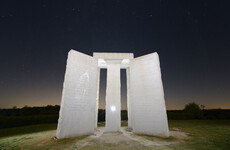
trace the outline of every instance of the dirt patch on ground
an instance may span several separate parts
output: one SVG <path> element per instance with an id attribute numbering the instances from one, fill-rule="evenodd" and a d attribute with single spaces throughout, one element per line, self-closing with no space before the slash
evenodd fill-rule
<path id="1" fill-rule="evenodd" d="M 100 127 L 95 133 L 95 135 L 89 136 L 88 137 L 78 141 L 76 143 L 72 148 L 79 149 L 154 149 L 163 149 L 165 150 L 170 149 L 168 145 L 180 143 L 182 140 L 188 137 L 186 133 L 178 131 L 172 131 L 170 132 L 171 136 L 168 138 L 157 137 L 153 136 L 143 135 L 139 135 L 132 133 L 129 129 L 128 131 L 126 126 L 121 128 L 121 132 L 108 133 L 104 132 L 104 127 Z"/>
<path id="2" fill-rule="evenodd" d="M 174 137 L 181 140 L 188 139 L 189 137 L 187 133 L 179 131 L 170 131 L 170 136 Z"/>
<path id="3" fill-rule="evenodd" d="M 48 138 L 43 139 L 36 144 L 39 146 L 40 146 L 50 141 L 50 137 L 46 137 Z"/>

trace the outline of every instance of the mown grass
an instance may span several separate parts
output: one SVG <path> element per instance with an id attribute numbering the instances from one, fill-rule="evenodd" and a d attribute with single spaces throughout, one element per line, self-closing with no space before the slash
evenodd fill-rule
<path id="1" fill-rule="evenodd" d="M 38 132 L 50 130 L 56 130 L 57 128 L 57 124 L 40 124 L 38 125 L 33 125 L 20 127 L 6 128 L 0 129 L 0 139 L 1 137 L 10 136 L 24 134 L 36 132 Z"/>
<path id="2" fill-rule="evenodd" d="M 14 136 L 6 138 L 0 138 L 0 149 L 3 150 L 47 150 L 53 149 L 55 150 L 72 149 L 76 149 L 75 144 L 76 141 L 82 139 L 86 137 L 86 136 L 72 138 L 64 139 L 58 139 L 58 140 L 55 138 L 56 130 L 52 130 L 48 131 L 45 131 L 34 133 L 18 135 L 19 136 Z"/>
<path id="3" fill-rule="evenodd" d="M 179 140 L 174 137 L 165 138 L 153 136 L 146 136 L 146 138 L 154 141 L 158 140 L 168 142 L 180 141 L 178 143 L 166 146 L 171 149 L 182 150 L 230 150 L 230 120 L 169 120 L 169 124 L 170 130 L 176 130 L 181 131 L 187 133 L 189 138 L 183 139 L 184 140 Z M 56 131 L 56 124 L 46 124 L 42 125 L 37 125 L 20 127 L 4 129 L 0 129 L 0 149 L 8 150 L 9 149 L 70 149 L 77 149 L 76 145 L 76 141 L 86 138 L 86 136 L 82 137 L 72 138 L 57 140 L 55 139 Z M 144 134 L 140 136 L 145 136 Z M 125 125 L 125 122 L 122 124 Z"/>
<path id="4" fill-rule="evenodd" d="M 180 130 L 189 134 L 190 138 L 186 139 L 185 142 L 175 145 L 171 145 L 170 147 L 174 149 L 182 150 L 186 149 L 213 150 L 229 150 L 230 148 L 230 120 L 171 120 L 170 119 L 169 124 L 170 129 L 174 129 L 176 128 Z"/>
<path id="5" fill-rule="evenodd" d="M 153 141 L 157 140 L 170 142 L 174 141 L 178 141 L 178 139 L 172 136 L 167 137 L 163 137 L 151 135 L 141 134 L 137 134 L 135 135 L 141 136 Z"/>

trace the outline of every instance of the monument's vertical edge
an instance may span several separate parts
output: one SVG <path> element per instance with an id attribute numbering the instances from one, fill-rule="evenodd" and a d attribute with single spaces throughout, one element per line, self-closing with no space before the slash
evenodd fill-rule
<path id="1" fill-rule="evenodd" d="M 162 131 L 163 135 L 169 137 L 169 131 L 168 124 L 167 111 L 165 101 L 164 91 L 162 77 L 161 71 L 160 62 L 159 56 L 157 52 L 154 53 L 154 57 L 153 61 L 155 60 L 157 66 L 156 69 L 158 69 L 158 75 L 159 83 L 159 87 L 161 91 L 160 93 L 162 94 L 160 100 L 161 98 L 162 104 L 162 113 L 161 111 L 162 115 Z"/>
<path id="2" fill-rule="evenodd" d="M 67 64 L 66 68 L 65 79 L 63 86 L 62 100 L 61 105 L 59 116 L 58 126 L 57 133 L 57 138 L 64 138 L 77 136 L 90 134 L 94 134 L 95 118 L 96 97 L 97 83 L 97 62 L 95 58 L 73 50 L 71 50 L 68 54 Z"/>
<path id="3" fill-rule="evenodd" d="M 99 98 L 100 84 L 100 69 L 101 68 L 97 67 L 97 91 L 96 102 L 95 117 L 95 130 L 97 128 L 98 118 L 98 114 L 99 102 Z"/>
<path id="4" fill-rule="evenodd" d="M 131 61 L 130 68 L 130 100 L 132 101 L 131 105 L 132 113 L 132 123 L 133 131 L 137 133 L 150 134 L 165 136 L 169 136 L 167 117 L 166 112 L 164 96 L 159 62 L 158 53 L 153 53 L 148 55 L 147 55 L 136 58 Z"/>
<path id="5" fill-rule="evenodd" d="M 132 126 L 131 112 L 132 112 L 131 108 L 130 104 L 131 106 L 130 95 L 130 71 L 129 66 L 127 69 L 126 67 L 126 72 L 127 86 L 127 106 L 128 120 L 128 128 L 130 128 L 131 130 Z"/>

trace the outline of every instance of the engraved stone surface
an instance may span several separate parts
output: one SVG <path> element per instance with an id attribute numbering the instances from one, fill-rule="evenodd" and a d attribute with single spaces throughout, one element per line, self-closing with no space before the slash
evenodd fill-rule
<path id="1" fill-rule="evenodd" d="M 57 138 L 64 138 L 77 136 L 89 134 L 93 134 L 94 132 L 96 103 L 95 102 L 96 98 L 97 80 L 97 61 L 93 57 L 71 50 L 68 55 L 67 65 L 66 69 L 65 80 L 63 85 L 63 89 L 61 107 L 59 114 L 58 126 L 57 133 Z"/>
<path id="2" fill-rule="evenodd" d="M 148 55 L 147 55 L 136 58 L 131 61 L 130 68 L 130 90 L 131 112 L 131 116 L 132 128 L 135 133 L 150 134 L 165 136 L 169 136 L 167 117 L 165 105 L 164 95 L 159 61 L 159 57 L 157 53 L 153 53 Z"/>

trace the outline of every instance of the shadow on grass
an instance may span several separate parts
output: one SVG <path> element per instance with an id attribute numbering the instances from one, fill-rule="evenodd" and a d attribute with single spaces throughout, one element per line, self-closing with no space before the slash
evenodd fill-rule
<path id="1" fill-rule="evenodd" d="M 57 124 L 40 124 L 38 125 L 33 125 L 20 127 L 6 128 L 0 129 L 0 138 L 3 137 L 11 136 L 16 135 L 25 134 L 38 132 L 50 130 L 56 130 L 57 128 Z"/>

